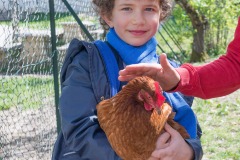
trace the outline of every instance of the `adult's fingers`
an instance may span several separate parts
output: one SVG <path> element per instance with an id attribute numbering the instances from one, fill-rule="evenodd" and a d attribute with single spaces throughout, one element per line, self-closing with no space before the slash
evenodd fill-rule
<path id="1" fill-rule="evenodd" d="M 172 69 L 172 66 L 169 62 L 167 58 L 167 55 L 164 53 L 162 53 L 159 58 L 160 58 L 160 63 L 163 70 L 163 71 L 167 71 Z"/>
<path id="2" fill-rule="evenodd" d="M 119 81 L 129 81 L 135 78 L 137 75 L 123 75 L 125 76 L 119 75 L 118 78 Z"/>

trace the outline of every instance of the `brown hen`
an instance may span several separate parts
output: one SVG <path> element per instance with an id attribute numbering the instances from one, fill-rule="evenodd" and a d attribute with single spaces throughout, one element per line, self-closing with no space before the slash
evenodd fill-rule
<path id="1" fill-rule="evenodd" d="M 112 147 L 115 151 L 122 159 L 127 160 L 147 160 L 155 148 L 156 142 L 160 134 L 164 133 L 164 126 L 166 122 L 167 122 L 182 135 L 183 138 L 190 138 L 185 128 L 173 120 L 175 114 L 172 111 L 172 107 L 166 103 L 165 104 L 165 99 L 162 94 L 162 90 L 159 84 L 149 77 L 144 76 L 142 77 L 138 77 L 130 81 L 118 94 L 111 98 L 106 100 L 101 101 L 97 106 L 98 119 L 101 127 L 105 133 Z"/>

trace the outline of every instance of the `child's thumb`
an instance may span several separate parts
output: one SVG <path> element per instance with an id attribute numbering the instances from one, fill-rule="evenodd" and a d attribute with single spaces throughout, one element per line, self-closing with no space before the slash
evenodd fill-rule
<path id="1" fill-rule="evenodd" d="M 174 135 L 176 132 L 176 130 L 171 127 L 167 122 L 164 127 L 164 128 L 170 135 Z"/>
<path id="2" fill-rule="evenodd" d="M 163 69 L 163 70 L 167 70 L 167 69 L 171 68 L 171 66 L 167 59 L 167 55 L 164 53 L 163 52 L 160 56 L 160 63 Z"/>

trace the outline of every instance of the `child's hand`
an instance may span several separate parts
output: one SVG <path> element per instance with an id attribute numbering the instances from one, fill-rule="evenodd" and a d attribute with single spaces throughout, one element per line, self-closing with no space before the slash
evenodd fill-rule
<path id="1" fill-rule="evenodd" d="M 165 127 L 165 129 L 168 134 L 162 134 L 158 139 L 156 144 L 156 148 L 153 152 L 151 156 L 162 160 L 185 160 L 189 160 L 193 159 L 194 155 L 194 154 L 192 149 L 177 131 L 170 126 L 171 125 L 166 124 Z"/>
<path id="2" fill-rule="evenodd" d="M 149 158 L 147 159 L 149 160 L 161 160 L 159 158 L 151 157 Z"/>
<path id="3" fill-rule="evenodd" d="M 167 91 L 172 89 L 177 85 L 180 80 L 180 76 L 177 71 L 173 68 L 169 62 L 168 62 L 166 54 L 161 54 L 159 58 L 160 58 L 160 61 L 161 65 L 157 64 L 142 63 L 126 66 L 127 67 L 119 72 L 119 78 L 117 78 L 121 81 L 128 81 L 138 76 L 148 76 L 159 82 L 164 91 Z"/>

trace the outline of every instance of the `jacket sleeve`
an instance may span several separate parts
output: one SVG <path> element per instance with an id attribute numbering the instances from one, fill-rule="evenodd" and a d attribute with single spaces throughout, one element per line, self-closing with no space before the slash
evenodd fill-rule
<path id="1" fill-rule="evenodd" d="M 203 152 L 201 144 L 200 139 L 186 139 L 186 141 L 192 148 L 194 152 L 194 160 L 201 160 L 203 156 Z"/>
<path id="2" fill-rule="evenodd" d="M 202 135 L 202 131 L 200 126 L 198 122 L 197 123 L 197 138 L 193 139 L 187 139 L 185 140 L 192 148 L 194 152 L 194 160 L 201 160 L 203 156 L 203 151 L 200 139 Z"/>
<path id="3" fill-rule="evenodd" d="M 62 125 L 61 128 L 66 146 L 62 155 L 63 159 L 72 159 L 71 157 L 75 157 L 73 159 L 97 159 L 112 160 L 116 160 L 120 159 L 113 150 L 110 145 L 104 133 L 101 129 L 98 122 L 96 114 L 96 109 L 97 101 L 93 91 L 89 69 L 90 66 L 88 56 L 86 51 L 82 51 L 82 52 L 76 55 L 68 66 L 66 72 L 65 78 L 62 84 L 62 91 L 60 99 L 60 113 Z"/>
<path id="4" fill-rule="evenodd" d="M 233 41 L 228 45 L 227 51 L 226 55 L 221 56 L 220 58 L 208 64 L 196 67 L 190 64 L 185 64 L 178 68 L 177 67 L 177 72 L 181 75 L 181 80 L 177 87 L 174 91 L 179 91 L 187 95 L 191 95 L 205 99 L 223 96 L 231 93 L 235 91 L 240 88 L 240 44 L 240 17 L 238 23 Z"/>

